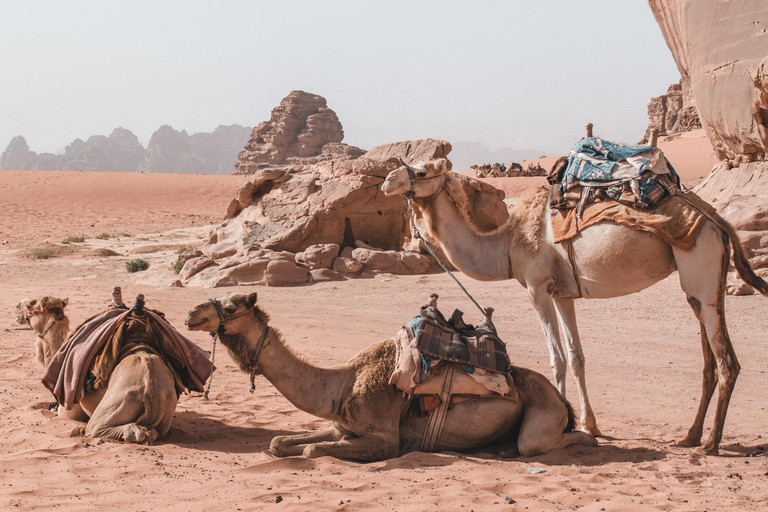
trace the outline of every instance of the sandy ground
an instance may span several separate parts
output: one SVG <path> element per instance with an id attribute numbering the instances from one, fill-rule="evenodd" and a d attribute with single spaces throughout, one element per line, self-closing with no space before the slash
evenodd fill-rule
<path id="1" fill-rule="evenodd" d="M 683 436 L 692 422 L 700 392 L 701 357 L 698 327 L 674 276 L 639 294 L 609 300 L 577 302 L 592 402 L 604 436 L 597 448 L 574 447 L 527 459 L 504 459 L 491 450 L 477 453 L 415 453 L 368 465 L 333 459 L 275 458 L 266 451 L 273 436 L 324 428 L 326 422 L 298 411 L 261 376 L 251 396 L 247 376 L 239 372 L 223 349 L 216 353 L 217 370 L 209 401 L 197 395 L 181 397 L 170 435 L 155 446 L 139 446 L 68 436 L 76 422 L 56 417 L 39 406 L 52 398 L 39 382 L 42 369 L 34 359 L 34 333 L 12 321 L 12 310 L 19 299 L 46 293 L 70 297 L 68 313 L 74 326 L 106 305 L 112 286 L 122 285 L 126 299 L 144 292 L 148 306 L 165 311 L 171 323 L 181 329 L 188 310 L 200 302 L 236 289 L 168 288 L 175 275 L 167 267 L 178 247 L 199 244 L 210 224 L 219 220 L 243 177 L 207 176 L 13 172 L 1 171 L 0 200 L 4 213 L 0 231 L 0 338 L 5 351 L 0 357 L 0 510 L 150 510 L 187 511 L 195 507 L 210 510 L 545 510 L 623 511 L 632 510 L 732 511 L 765 510 L 768 502 L 768 414 L 766 410 L 768 300 L 758 296 L 726 297 L 730 333 L 742 366 L 726 424 L 721 457 L 700 457 L 668 443 Z M 260 303 L 294 349 L 320 365 L 339 364 L 373 342 L 390 337 L 416 313 L 430 292 L 439 292 L 442 310 L 463 309 L 471 322 L 480 320 L 471 305 L 445 274 L 423 276 L 388 276 L 293 288 L 256 287 Z M 517 282 L 481 283 L 458 275 L 481 304 L 496 307 L 495 320 L 514 362 L 551 376 L 544 338 L 524 290 Z M 33 259 L 34 250 L 78 234 L 87 238 L 48 259 Z M 145 274 L 126 274 L 125 262 L 139 255 L 153 265 Z M 211 337 L 195 331 L 187 336 L 210 351 Z M 573 380 L 569 378 L 569 399 L 577 404 Z M 98 250 L 110 248 L 119 255 L 108 257 Z"/>

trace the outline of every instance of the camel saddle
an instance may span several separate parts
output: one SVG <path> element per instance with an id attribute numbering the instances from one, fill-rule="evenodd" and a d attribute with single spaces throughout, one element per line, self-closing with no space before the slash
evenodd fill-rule
<path id="1" fill-rule="evenodd" d="M 513 390 L 507 375 L 510 363 L 504 342 L 499 339 L 492 325 L 484 322 L 476 327 L 462 323 L 460 311 L 455 312 L 450 321 L 446 320 L 434 304 L 422 307 L 419 316 L 403 326 L 393 339 L 397 348 L 396 365 L 389 382 L 408 394 L 439 396 L 444 384 L 444 378 L 450 367 L 451 379 L 450 386 L 452 395 L 491 396 L 506 396 Z"/>

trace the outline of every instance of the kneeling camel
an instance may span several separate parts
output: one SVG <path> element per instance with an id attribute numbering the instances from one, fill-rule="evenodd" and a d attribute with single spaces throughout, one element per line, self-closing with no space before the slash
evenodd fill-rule
<path id="1" fill-rule="evenodd" d="M 185 322 L 189 329 L 216 333 L 244 372 L 261 373 L 290 401 L 301 410 L 333 422 L 330 428 L 313 433 L 275 437 L 269 449 L 278 456 L 303 455 L 307 457 L 329 456 L 360 461 L 375 461 L 397 456 L 400 451 L 409 451 L 420 445 L 429 418 L 406 414 L 406 399 L 401 391 L 388 383 L 395 366 L 396 350 L 393 340 L 376 343 L 359 353 L 345 364 L 328 368 L 321 368 L 308 363 L 285 346 L 280 333 L 268 325 L 269 316 L 256 305 L 257 294 L 233 294 L 201 304 L 191 310 Z M 573 445 L 596 445 L 594 438 L 582 432 L 573 432 L 573 416 L 569 405 L 545 377 L 533 371 L 513 367 L 512 376 L 517 393 L 515 398 L 496 397 L 465 401 L 456 404 L 448 412 L 436 450 L 472 450 L 497 442 L 516 442 L 520 455 L 527 456 Z"/>
<path id="2" fill-rule="evenodd" d="M 178 396 L 174 378 L 163 359 L 155 351 L 135 345 L 119 361 L 110 375 L 106 386 L 85 392 L 81 399 L 68 410 L 59 404 L 58 414 L 65 418 L 87 421 L 85 428 L 75 429 L 74 434 L 138 443 L 152 443 L 168 432 L 176 408 Z M 63 309 L 66 302 L 51 296 L 46 296 L 35 300 L 27 301 L 25 314 L 43 346 L 50 348 L 44 351 L 47 364 L 66 339 L 69 322 Z M 133 321 L 127 328 L 126 340 L 128 344 L 146 337 L 145 329 L 138 316 L 134 316 Z"/>

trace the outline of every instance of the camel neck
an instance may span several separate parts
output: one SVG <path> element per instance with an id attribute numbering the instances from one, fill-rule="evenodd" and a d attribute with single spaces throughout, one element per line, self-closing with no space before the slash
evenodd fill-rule
<path id="1" fill-rule="evenodd" d="M 286 347 L 274 329 L 270 328 L 265 342 L 258 359 L 258 364 L 261 374 L 296 407 L 312 415 L 333 421 L 340 420 L 339 412 L 340 404 L 335 398 L 343 395 L 342 388 L 351 386 L 354 376 L 350 380 L 350 373 L 342 367 L 328 369 L 315 366 L 303 360 Z M 262 328 L 251 330 L 254 334 L 249 340 L 249 345 L 255 349 Z"/>
<path id="2" fill-rule="evenodd" d="M 453 265 L 471 278 L 486 281 L 511 279 L 512 275 L 509 254 L 510 240 L 508 224 L 488 233 L 478 233 L 462 214 L 449 194 L 443 192 L 421 208 L 429 224 L 429 230 L 438 241 L 443 251 Z"/>

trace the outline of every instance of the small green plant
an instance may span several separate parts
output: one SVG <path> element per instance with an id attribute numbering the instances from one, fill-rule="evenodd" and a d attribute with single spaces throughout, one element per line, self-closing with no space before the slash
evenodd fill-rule
<path id="1" fill-rule="evenodd" d="M 142 259 L 137 259 L 126 262 L 126 268 L 129 273 L 133 273 L 139 271 L 143 271 L 149 268 L 149 263 Z"/>
<path id="2" fill-rule="evenodd" d="M 100 234 L 95 237 L 96 239 L 105 240 L 106 240 L 112 237 L 110 235 L 106 233 L 101 233 L 103 234 Z"/>
<path id="3" fill-rule="evenodd" d="M 96 256 L 105 257 L 119 256 L 119 253 L 118 253 L 113 250 L 106 248 L 100 248 L 95 251 Z"/>
<path id="4" fill-rule="evenodd" d="M 182 254 L 188 251 L 192 251 L 195 249 L 192 247 L 185 246 L 180 248 L 175 253 L 179 255 Z"/>
<path id="5" fill-rule="evenodd" d="M 181 273 L 180 272 L 184 266 L 187 260 L 180 260 L 178 261 L 177 261 L 173 268 L 174 272 L 177 274 Z"/>
<path id="6" fill-rule="evenodd" d="M 71 243 L 83 243 L 85 240 L 84 236 L 72 236 L 65 238 L 61 243 L 67 245 Z"/>

